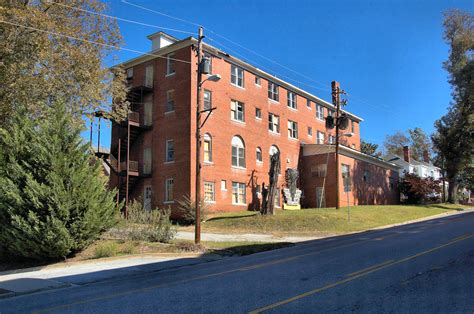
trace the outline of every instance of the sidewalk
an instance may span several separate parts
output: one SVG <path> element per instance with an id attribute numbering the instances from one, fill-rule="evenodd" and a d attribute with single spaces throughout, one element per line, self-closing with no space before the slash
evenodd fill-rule
<path id="1" fill-rule="evenodd" d="M 202 256 L 202 254 L 147 254 L 143 255 L 127 256 L 69 263 L 65 262 L 42 267 L 36 267 L 10 271 L 0 272 L 0 299 L 33 292 L 44 290 L 68 287 L 79 285 L 142 273 L 152 272 L 203 263 L 222 258 L 217 256 Z"/>

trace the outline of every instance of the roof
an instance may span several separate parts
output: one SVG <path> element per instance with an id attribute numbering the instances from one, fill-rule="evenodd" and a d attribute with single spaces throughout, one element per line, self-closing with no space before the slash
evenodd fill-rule
<path id="1" fill-rule="evenodd" d="M 203 43 L 205 50 L 209 50 L 217 56 L 246 69 L 247 71 L 257 75 L 285 88 L 326 107 L 332 110 L 336 110 L 336 107 L 331 103 L 318 97 L 311 93 L 300 88 L 256 67 L 217 48 L 206 43 Z M 159 56 L 163 56 L 172 52 L 193 44 L 197 44 L 198 40 L 194 37 L 190 37 L 180 40 L 173 37 L 161 31 L 150 35 L 146 38 L 152 39 L 157 36 L 162 35 L 168 36 L 177 42 L 160 49 L 155 50 L 151 53 L 145 54 L 122 63 L 123 66 L 128 67 L 151 60 Z M 362 118 L 341 108 L 341 111 L 346 113 L 354 120 L 358 122 L 364 121 Z"/>
<path id="2" fill-rule="evenodd" d="M 392 156 L 392 158 L 389 157 L 388 162 L 392 162 L 394 161 L 401 162 L 405 164 L 412 165 L 419 165 L 432 168 L 440 169 L 440 168 L 431 163 L 428 163 L 423 161 L 419 161 L 413 158 L 410 158 L 410 162 L 405 161 L 401 156 L 391 153 L 389 153 L 388 156 Z"/>
<path id="3" fill-rule="evenodd" d="M 340 144 L 339 149 L 339 153 L 344 156 L 360 160 L 376 165 L 380 167 L 386 168 L 398 171 L 400 167 L 399 165 L 368 155 L 356 150 L 346 146 Z M 316 155 L 322 154 L 335 153 L 335 145 L 319 144 L 302 144 L 303 150 L 303 156 L 307 156 Z"/>

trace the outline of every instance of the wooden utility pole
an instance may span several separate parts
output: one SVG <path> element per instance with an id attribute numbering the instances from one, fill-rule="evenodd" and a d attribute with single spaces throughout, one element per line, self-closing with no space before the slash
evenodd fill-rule
<path id="1" fill-rule="evenodd" d="M 336 129 L 335 146 L 335 162 L 336 184 L 336 209 L 340 209 L 339 200 L 339 188 L 340 190 L 339 184 L 340 180 L 339 175 L 339 128 L 340 104 L 340 87 L 339 82 L 333 80 L 331 84 L 332 90 L 332 102 L 334 106 L 336 106 L 335 129 Z"/>
<path id="2" fill-rule="evenodd" d="M 197 95 L 196 118 L 196 159 L 195 196 L 195 243 L 199 244 L 201 240 L 200 210 L 201 196 L 201 165 L 200 161 L 201 153 L 201 137 L 200 133 L 201 125 L 201 86 L 202 74 L 201 70 L 202 56 L 202 49 L 203 29 L 202 27 L 199 27 L 198 37 L 197 58 Z"/>

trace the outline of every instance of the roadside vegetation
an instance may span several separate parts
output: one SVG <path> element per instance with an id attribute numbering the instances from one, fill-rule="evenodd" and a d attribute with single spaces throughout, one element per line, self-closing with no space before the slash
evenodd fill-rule
<path id="1" fill-rule="evenodd" d="M 277 211 L 276 215 L 268 216 L 262 216 L 254 212 L 245 211 L 217 214 L 202 224 L 202 231 L 214 233 L 262 233 L 278 235 L 299 235 L 306 236 L 311 235 L 315 236 L 336 235 L 365 230 L 386 225 L 394 224 L 462 209 L 464 205 L 444 204 L 414 206 L 400 205 L 374 206 L 358 206 L 350 207 L 350 223 L 348 219 L 347 207 L 341 207 L 338 211 L 334 208 L 310 209 L 304 209 L 297 211 Z"/>

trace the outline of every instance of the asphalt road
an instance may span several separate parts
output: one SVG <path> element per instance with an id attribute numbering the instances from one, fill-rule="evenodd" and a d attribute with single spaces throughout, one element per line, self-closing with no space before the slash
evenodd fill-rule
<path id="1" fill-rule="evenodd" d="M 229 258 L 212 262 L 169 270 L 130 276 L 107 281 L 0 300 L 0 313 L 57 313 L 72 312 L 95 313 L 254 313 L 264 312 L 291 313 L 349 312 L 444 313 L 474 313 L 474 212 L 460 215 L 382 230 L 347 236 L 307 242 L 293 247 L 241 257 Z"/>

